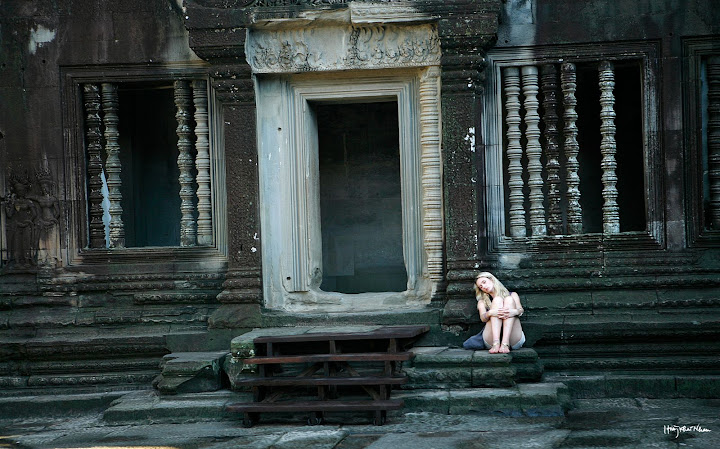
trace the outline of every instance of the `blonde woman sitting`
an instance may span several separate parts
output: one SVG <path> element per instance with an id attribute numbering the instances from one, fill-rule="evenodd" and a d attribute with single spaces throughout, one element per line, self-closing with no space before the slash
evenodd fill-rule
<path id="1" fill-rule="evenodd" d="M 478 311 L 482 322 L 487 324 L 480 333 L 467 339 L 463 344 L 464 349 L 489 349 L 489 353 L 506 353 L 521 348 L 525 342 L 525 337 L 519 318 L 524 312 L 517 292 L 510 293 L 496 277 L 488 272 L 482 272 L 476 277 L 474 287 Z"/>

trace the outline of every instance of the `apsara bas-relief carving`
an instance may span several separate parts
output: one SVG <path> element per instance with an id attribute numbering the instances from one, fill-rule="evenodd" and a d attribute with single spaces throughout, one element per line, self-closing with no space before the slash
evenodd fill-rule
<path id="1" fill-rule="evenodd" d="M 56 253 L 59 248 L 59 236 L 57 232 L 60 215 L 59 202 L 54 192 L 55 184 L 48 169 L 43 167 L 35 171 L 32 177 L 26 172 L 10 172 L 6 188 L 6 194 L 2 200 L 5 208 L 6 224 L 6 232 L 8 244 L 8 269 L 28 269 L 37 266 L 55 266 L 58 262 Z"/>
<path id="2" fill-rule="evenodd" d="M 441 53 L 439 40 L 436 27 L 432 25 L 410 26 L 393 26 L 380 25 L 368 27 L 326 27 L 283 30 L 251 30 L 247 46 L 247 58 L 255 73 L 289 73 L 313 71 L 329 71 L 355 69 L 403 67 L 417 67 L 439 65 Z"/>

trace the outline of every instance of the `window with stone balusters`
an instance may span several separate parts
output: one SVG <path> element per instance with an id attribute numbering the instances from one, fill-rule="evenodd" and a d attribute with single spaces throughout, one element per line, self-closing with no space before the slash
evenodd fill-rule
<path id="1" fill-rule="evenodd" d="M 656 188 L 659 176 L 657 141 L 653 137 L 658 124 L 655 88 L 655 71 L 651 48 L 625 48 L 625 52 L 610 48 L 599 54 L 595 50 L 586 54 L 581 50 L 546 49 L 545 53 L 517 50 L 500 51 L 489 55 L 488 86 L 485 97 L 483 120 L 485 143 L 484 159 L 489 247 L 562 239 L 569 242 L 613 238 L 631 245 L 635 242 L 658 242 L 662 237 L 658 223 L 662 208 L 653 206 L 660 200 Z"/>
<path id="2" fill-rule="evenodd" d="M 691 239 L 694 244 L 716 246 L 720 245 L 720 51 L 717 50 L 720 45 L 720 41 L 709 39 L 688 39 L 684 42 L 686 83 L 684 83 L 687 107 L 685 116 L 687 168 L 690 181 L 688 195 L 688 215 L 690 224 Z"/>
<path id="3" fill-rule="evenodd" d="M 83 132 L 87 207 L 87 248 L 178 247 L 209 246 L 214 244 L 213 227 L 213 150 L 210 132 L 210 107 L 208 99 L 208 84 L 206 79 L 181 78 L 177 79 L 83 81 L 77 85 L 82 97 Z"/>

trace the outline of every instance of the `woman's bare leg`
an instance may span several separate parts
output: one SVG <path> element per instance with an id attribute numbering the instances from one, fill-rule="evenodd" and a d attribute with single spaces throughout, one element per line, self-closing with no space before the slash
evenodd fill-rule
<path id="1" fill-rule="evenodd" d="M 492 346 L 488 353 L 498 353 L 501 348 L 494 343 L 501 339 L 502 321 L 501 319 L 495 316 L 490 317 L 491 331 L 492 333 L 491 338 Z M 491 306 L 491 310 L 501 308 L 504 303 L 504 299 L 497 297 L 492 300 Z"/>
<path id="2" fill-rule="evenodd" d="M 522 328 L 519 321 L 514 316 L 503 320 L 502 338 L 502 342 L 499 353 L 506 353 L 510 352 L 510 346 L 517 344 L 521 337 L 522 333 Z M 507 297 L 504 301 L 503 306 L 509 309 L 516 308 L 516 305 L 512 297 Z"/>

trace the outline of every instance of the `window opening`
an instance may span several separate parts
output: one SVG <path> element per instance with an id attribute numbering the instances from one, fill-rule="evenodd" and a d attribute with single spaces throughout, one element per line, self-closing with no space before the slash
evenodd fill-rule
<path id="1" fill-rule="evenodd" d="M 319 172 L 323 270 L 321 290 L 348 293 L 406 291 L 408 278 L 403 256 L 398 107 L 397 102 L 375 102 L 377 103 L 315 104 L 318 127 Z"/>
<path id="2" fill-rule="evenodd" d="M 82 85 L 83 104 L 85 113 L 85 142 L 87 162 L 89 248 L 120 248 L 127 247 L 212 245 L 212 221 L 208 103 L 208 93 L 206 80 L 157 81 L 109 83 L 87 83 Z"/>
<path id="3" fill-rule="evenodd" d="M 505 214 L 505 234 L 514 237 L 595 233 L 614 233 L 647 230 L 643 133 L 642 86 L 641 68 L 638 61 L 598 61 L 578 63 L 554 63 L 503 68 L 501 72 L 503 131 L 503 158 Z"/>

